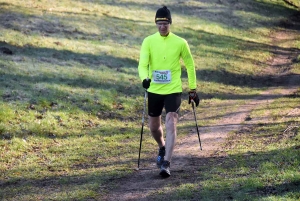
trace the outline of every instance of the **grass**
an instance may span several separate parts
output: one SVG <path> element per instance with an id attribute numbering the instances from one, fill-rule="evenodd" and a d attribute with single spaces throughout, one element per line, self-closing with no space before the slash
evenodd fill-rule
<path id="1" fill-rule="evenodd" d="M 138 135 L 140 131 L 142 110 L 143 92 L 137 70 L 140 46 L 144 37 L 156 31 L 152 16 L 161 3 L 129 0 L 123 1 L 50 1 L 42 0 L 36 1 L 0 0 L 0 47 L 10 48 L 14 55 L 0 54 L 0 198 L 4 200 L 100 200 L 106 195 L 109 188 L 113 188 L 117 180 L 132 173 L 132 169 L 135 165 L 139 143 Z M 173 19 L 172 31 L 188 40 L 196 63 L 199 94 L 202 99 L 202 107 L 198 108 L 199 114 L 203 114 L 199 120 L 199 125 L 213 124 L 225 114 L 257 95 L 268 87 L 276 86 L 265 71 L 267 67 L 266 61 L 271 57 L 272 42 L 269 36 L 273 29 L 294 10 L 279 0 L 273 1 L 249 1 L 234 3 L 230 1 L 164 1 L 171 8 Z M 299 153 L 299 116 L 284 116 L 298 107 L 299 95 L 282 98 L 252 114 L 258 117 L 268 114 L 268 122 L 262 122 L 249 132 L 234 135 L 234 149 L 228 149 L 229 159 L 218 159 L 222 164 L 216 167 L 213 158 L 208 164 L 214 164 L 213 168 L 206 166 L 198 168 L 194 181 L 176 185 L 167 186 L 157 199 L 163 199 L 166 192 L 170 199 L 234 200 L 295 200 L 299 198 L 299 161 L 296 157 Z M 155 155 L 153 138 L 145 137 L 143 145 L 142 159 Z M 287 41 L 277 48 L 300 48 L 300 43 Z M 191 109 L 184 95 L 182 106 L 183 114 Z M 189 123 L 180 123 L 179 128 L 182 132 L 179 137 L 185 135 Z M 188 91 L 186 71 L 183 67 L 184 94 Z M 292 71 L 299 74 L 299 62 L 292 65 Z M 283 132 L 290 125 L 291 130 Z"/>

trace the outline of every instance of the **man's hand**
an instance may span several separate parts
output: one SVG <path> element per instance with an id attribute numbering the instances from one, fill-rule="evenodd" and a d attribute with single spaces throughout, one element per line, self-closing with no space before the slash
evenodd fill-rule
<path id="1" fill-rule="evenodd" d="M 144 79 L 142 83 L 143 87 L 143 88 L 148 89 L 150 87 L 151 79 L 147 78 L 148 79 Z"/>
<path id="2" fill-rule="evenodd" d="M 199 104 L 200 100 L 196 92 L 196 90 L 193 90 L 189 91 L 189 102 L 188 103 L 190 104 L 192 100 L 196 103 L 196 108 Z"/>

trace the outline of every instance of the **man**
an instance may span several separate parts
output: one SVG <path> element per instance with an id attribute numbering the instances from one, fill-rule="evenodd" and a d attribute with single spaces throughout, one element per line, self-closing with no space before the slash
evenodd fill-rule
<path id="1" fill-rule="evenodd" d="M 148 92 L 148 104 L 149 126 L 152 135 L 159 147 L 159 153 L 157 159 L 157 165 L 160 169 L 160 175 L 165 178 L 170 176 L 170 164 L 175 144 L 177 134 L 176 128 L 179 110 L 181 103 L 182 88 L 181 77 L 181 70 L 180 59 L 182 58 L 187 69 L 189 86 L 190 90 L 189 95 L 189 104 L 193 100 L 198 107 L 199 103 L 199 99 L 196 93 L 196 78 L 194 62 L 187 41 L 171 32 L 170 31 L 170 26 L 172 22 L 171 14 L 169 10 L 165 5 L 164 7 L 158 9 L 155 16 L 155 22 L 158 29 L 158 32 L 145 38 L 142 44 L 138 69 L 140 78 L 143 86 Z M 161 123 L 161 114 L 164 107 L 166 111 L 166 118 L 165 122 L 166 128 L 166 140 L 164 140 L 163 129 Z"/>

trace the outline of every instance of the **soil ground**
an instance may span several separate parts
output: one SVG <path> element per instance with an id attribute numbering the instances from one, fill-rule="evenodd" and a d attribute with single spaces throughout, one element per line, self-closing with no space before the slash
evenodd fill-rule
<path id="1" fill-rule="evenodd" d="M 222 159 L 226 158 L 226 153 L 224 150 L 224 143 L 227 137 L 230 132 L 236 132 L 248 126 L 255 124 L 261 120 L 249 116 L 250 112 L 260 105 L 269 103 L 282 96 L 294 93 L 300 85 L 300 74 L 290 74 L 290 67 L 300 53 L 299 49 L 287 49 L 283 50 L 275 47 L 283 41 L 295 39 L 296 35 L 299 31 L 295 32 L 290 29 L 277 29 L 269 36 L 273 38 L 273 50 L 271 50 L 274 55 L 268 62 L 269 67 L 267 71 L 273 81 L 281 87 L 279 91 L 277 87 L 272 87 L 265 91 L 259 96 L 248 101 L 235 111 L 230 111 L 230 114 L 224 115 L 221 120 L 214 125 L 209 126 L 199 127 L 203 151 L 199 147 L 199 143 L 196 129 L 191 130 L 189 134 L 177 141 L 172 160 L 171 167 L 171 177 L 167 179 L 162 179 L 159 175 L 159 171 L 156 167 L 154 157 L 152 161 L 143 161 L 142 168 L 138 171 L 128 177 L 116 180 L 117 185 L 114 189 L 108 189 L 109 193 L 104 200 L 151 200 L 151 192 L 157 191 L 161 188 L 170 184 L 190 183 L 195 181 L 193 177 L 181 177 L 180 175 L 184 173 L 187 174 L 191 173 L 201 166 L 208 166 L 207 169 L 212 165 L 218 164 Z M 180 121 L 194 121 L 194 114 L 191 112 L 180 118 Z M 300 115 L 300 109 L 295 108 L 292 115 Z M 209 158 L 215 158 L 213 162 Z"/>

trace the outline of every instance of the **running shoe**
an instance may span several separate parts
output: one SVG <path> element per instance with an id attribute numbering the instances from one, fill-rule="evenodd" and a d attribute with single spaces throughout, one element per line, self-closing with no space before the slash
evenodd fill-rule
<path id="1" fill-rule="evenodd" d="M 164 178 L 166 178 L 170 176 L 171 175 L 170 172 L 170 162 L 168 161 L 164 161 L 162 165 L 161 164 L 161 168 L 160 175 Z"/>

